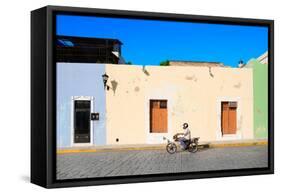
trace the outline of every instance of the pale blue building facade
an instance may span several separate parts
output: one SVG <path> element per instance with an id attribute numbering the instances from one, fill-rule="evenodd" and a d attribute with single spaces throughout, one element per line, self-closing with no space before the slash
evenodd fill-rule
<path id="1" fill-rule="evenodd" d="M 57 104 L 56 116 L 57 120 L 56 124 L 57 136 L 57 147 L 61 148 L 85 145 L 106 145 L 106 117 L 105 119 L 106 111 L 106 102 L 104 86 L 102 76 L 105 72 L 105 64 L 77 63 L 57 63 L 57 96 L 56 100 Z M 81 144 L 75 142 L 75 134 L 74 130 L 75 116 L 75 112 L 74 108 L 76 107 L 75 102 L 83 100 L 90 103 L 90 113 L 98 113 L 99 117 L 98 120 L 89 120 L 89 142 Z M 86 112 L 78 113 L 83 116 Z"/>

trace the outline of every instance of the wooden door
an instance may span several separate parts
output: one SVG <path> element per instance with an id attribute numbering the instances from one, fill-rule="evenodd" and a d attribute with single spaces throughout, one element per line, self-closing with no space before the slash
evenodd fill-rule
<path id="1" fill-rule="evenodd" d="M 221 112 L 221 124 L 222 134 L 236 134 L 237 126 L 237 103 L 235 102 L 222 102 L 221 107 L 222 107 Z"/>
<path id="2" fill-rule="evenodd" d="M 168 129 L 168 117 L 167 104 L 167 100 L 150 100 L 150 132 L 153 133 L 167 133 Z"/>

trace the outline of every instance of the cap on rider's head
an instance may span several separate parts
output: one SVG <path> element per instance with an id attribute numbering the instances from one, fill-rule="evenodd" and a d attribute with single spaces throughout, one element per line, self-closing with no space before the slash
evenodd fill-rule
<path id="1" fill-rule="evenodd" d="M 189 128 L 188 127 L 188 123 L 184 123 L 183 125 L 183 129 Z"/>

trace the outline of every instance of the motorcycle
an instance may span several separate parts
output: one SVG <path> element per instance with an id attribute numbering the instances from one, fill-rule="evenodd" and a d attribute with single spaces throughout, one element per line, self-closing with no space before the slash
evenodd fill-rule
<path id="1" fill-rule="evenodd" d="M 179 139 L 181 135 L 182 134 L 176 134 L 173 136 L 173 140 L 175 141 L 170 141 L 168 138 L 164 137 L 163 136 L 163 140 L 167 140 L 166 151 L 171 154 L 172 154 L 176 153 L 177 149 L 180 145 L 179 144 Z M 187 150 L 192 153 L 194 153 L 198 151 L 198 142 L 200 137 L 194 137 L 196 138 L 191 138 L 189 141 L 188 139 L 185 141 L 184 142 L 186 146 L 186 149 L 184 150 Z"/>

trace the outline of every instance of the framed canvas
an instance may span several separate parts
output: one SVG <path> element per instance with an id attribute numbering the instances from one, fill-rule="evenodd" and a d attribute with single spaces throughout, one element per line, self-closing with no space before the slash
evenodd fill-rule
<path id="1" fill-rule="evenodd" d="M 31 182 L 47 188 L 156 181 L 266 174 L 272 174 L 274 170 L 274 130 L 274 85 L 273 81 L 274 59 L 274 22 L 269 20 L 207 16 L 100 9 L 48 6 L 31 12 Z"/>

